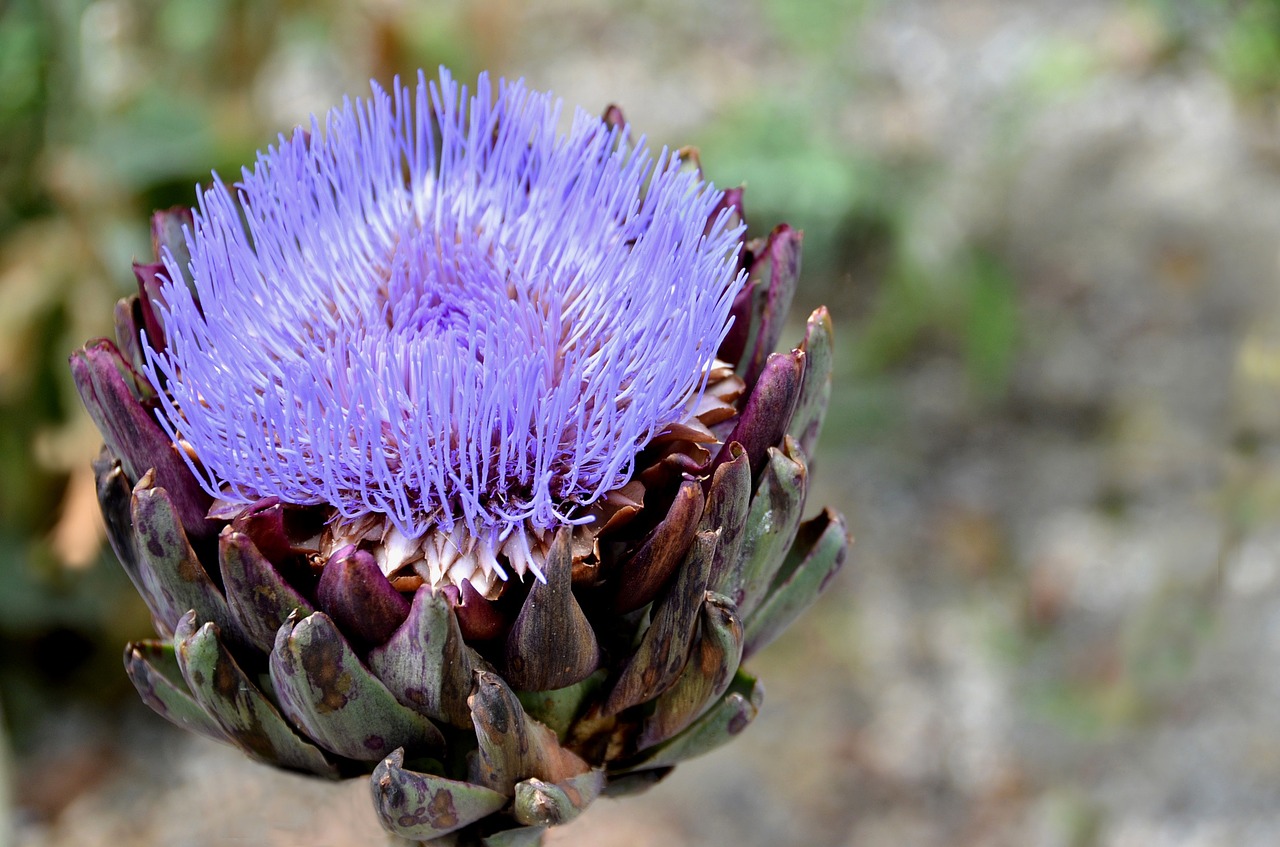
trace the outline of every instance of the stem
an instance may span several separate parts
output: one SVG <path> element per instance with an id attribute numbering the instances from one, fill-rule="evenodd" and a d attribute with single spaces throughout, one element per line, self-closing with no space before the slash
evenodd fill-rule
<path id="1" fill-rule="evenodd" d="M 14 824 L 9 813 L 12 807 L 11 788 L 9 774 L 9 752 L 2 705 L 0 705 L 0 844 L 6 844 L 17 835 L 13 829 Z"/>
<path id="2" fill-rule="evenodd" d="M 428 841 L 418 841 L 405 839 L 395 835 L 388 835 L 388 847 L 490 847 L 475 826 L 469 826 L 442 837 Z M 500 843 L 504 845 L 510 844 L 514 847 L 540 847 L 543 843 L 542 832 L 530 830 L 523 830 L 519 839 L 510 841 L 503 839 Z M 501 834 L 497 834 L 500 839 Z"/>

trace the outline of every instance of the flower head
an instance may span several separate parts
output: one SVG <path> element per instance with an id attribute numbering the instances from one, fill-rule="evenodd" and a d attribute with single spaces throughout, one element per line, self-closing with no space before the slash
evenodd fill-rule
<path id="1" fill-rule="evenodd" d="M 557 131 L 561 102 L 516 83 L 479 81 L 474 96 L 443 72 L 438 83 L 394 87 L 337 109 L 269 149 L 233 188 L 218 180 L 200 195 L 188 238 L 189 268 L 169 254 L 157 304 L 165 338 L 144 344 L 146 377 L 163 385 L 161 424 L 199 458 L 192 468 L 209 494 L 240 503 L 273 495 L 290 504 L 327 504 L 348 521 L 381 515 L 405 540 L 461 529 L 496 552 L 510 537 L 592 519 L 583 510 L 631 478 L 637 453 L 658 431 L 687 417 L 702 390 L 743 280 L 736 252 L 741 233 L 725 210 L 712 217 L 723 197 L 671 154 L 628 143 L 623 130 L 578 110 L 567 135 Z M 518 571 L 537 561 L 512 555 Z"/>
<path id="2" fill-rule="evenodd" d="M 827 509 L 804 521 L 811 458 L 832 388 L 833 334 L 825 308 L 814 311 L 796 348 L 775 353 L 799 275 L 802 234 L 781 223 L 764 238 L 745 238 L 742 188 L 719 194 L 673 156 L 630 143 L 614 108 L 601 121 L 579 114 L 567 136 L 556 133 L 559 104 L 516 83 L 492 91 L 482 76 L 474 98 L 446 76 L 346 106 L 266 152 L 233 188 L 216 181 L 191 209 L 160 210 L 151 219 L 157 261 L 134 265 L 141 291 L 116 304 L 116 341 L 92 340 L 70 358 L 77 389 L 106 443 L 94 467 L 98 499 L 112 547 L 150 609 L 159 638 L 128 644 L 125 669 L 145 702 L 164 718 L 280 767 L 331 779 L 368 773 L 378 820 L 399 839 L 442 845 L 537 844 L 545 827 L 570 821 L 602 793 L 633 793 L 659 781 L 677 764 L 735 738 L 761 708 L 762 687 L 741 664 L 793 622 L 839 571 L 850 543 L 842 516 Z"/>

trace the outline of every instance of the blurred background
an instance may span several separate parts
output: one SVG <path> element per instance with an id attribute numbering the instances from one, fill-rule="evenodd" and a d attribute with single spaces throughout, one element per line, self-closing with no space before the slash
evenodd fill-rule
<path id="1" fill-rule="evenodd" d="M 464 81 L 483 69 L 526 79 L 596 113 L 614 101 L 655 144 L 699 145 L 706 174 L 722 186 L 747 183 L 747 213 L 760 234 L 782 219 L 806 231 L 806 270 L 794 309 L 793 342 L 809 309 L 828 303 L 838 330 L 837 382 L 809 504 L 845 510 L 857 541 L 848 566 L 811 614 L 753 663 L 769 690 L 761 717 L 735 745 L 682 768 L 643 798 L 602 802 L 547 841 L 555 847 L 723 845 L 1158 847 L 1280 844 L 1280 0 L 480 0 L 476 2 L 175 0 L 0 0 L 0 756 L 0 838 L 21 845 L 365 845 L 381 843 L 362 782 L 331 786 L 277 773 L 168 726 L 139 703 L 120 667 L 123 642 L 150 634 L 146 611 L 103 546 L 88 464 L 100 441 L 74 395 L 65 357 L 85 339 L 109 333 L 113 301 L 133 288 L 130 260 L 148 254 L 148 212 L 189 202 L 212 168 L 231 175 L 279 133 L 377 80 L 447 63 Z"/>

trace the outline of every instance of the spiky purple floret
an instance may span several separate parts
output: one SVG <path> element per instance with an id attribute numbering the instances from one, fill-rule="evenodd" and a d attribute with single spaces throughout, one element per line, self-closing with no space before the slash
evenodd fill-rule
<path id="1" fill-rule="evenodd" d="M 705 372 L 728 328 L 730 307 L 744 280 L 736 273 L 737 230 L 723 214 L 707 224 L 721 194 L 664 150 L 657 156 L 579 109 L 567 137 L 556 130 L 562 103 L 517 83 L 498 82 L 496 101 L 483 75 L 472 98 L 443 71 L 439 82 L 372 92 L 270 148 L 230 191 L 219 179 L 198 195 L 187 269 L 164 257 L 169 278 L 157 303 L 166 333 L 163 351 L 144 343 L 147 377 L 168 386 L 159 417 L 172 438 L 188 441 L 200 461 L 192 467 L 208 492 L 234 501 L 272 495 L 297 504 L 330 504 L 348 519 L 381 512 L 408 538 L 463 522 L 470 533 L 496 539 L 523 525 L 538 529 L 581 520 L 581 508 L 629 479 L 637 452 L 663 427 L 681 419 L 705 385 Z"/>

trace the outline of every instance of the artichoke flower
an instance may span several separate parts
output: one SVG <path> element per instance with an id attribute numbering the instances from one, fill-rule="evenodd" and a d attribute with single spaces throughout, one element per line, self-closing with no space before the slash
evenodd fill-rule
<path id="1" fill-rule="evenodd" d="M 831 390 L 832 328 L 825 308 L 813 312 L 798 348 L 775 354 L 800 268 L 801 233 L 781 224 L 764 239 L 747 239 L 741 189 L 719 191 L 702 179 L 693 151 L 653 153 L 611 106 L 602 119 L 578 111 L 567 134 L 557 130 L 561 103 L 520 83 L 478 81 L 473 95 L 445 73 L 347 104 L 271 147 L 230 187 L 215 176 L 194 207 L 153 216 L 154 262 L 134 265 L 140 291 L 116 306 L 116 341 L 94 340 L 70 357 L 77 388 L 106 443 L 95 465 L 99 501 L 114 551 L 151 611 L 159 638 L 127 645 L 124 665 L 143 700 L 162 717 L 280 768 L 331 779 L 368 775 L 377 817 L 395 838 L 435 844 L 536 845 L 547 827 L 573 820 L 595 797 L 641 790 L 744 730 L 760 709 L 763 688 L 742 666 L 815 599 L 843 562 L 849 542 L 843 517 L 829 510 L 803 522 L 809 463 Z"/>

